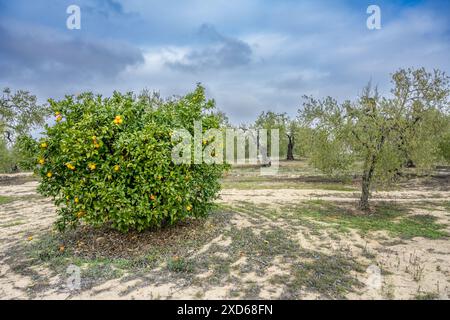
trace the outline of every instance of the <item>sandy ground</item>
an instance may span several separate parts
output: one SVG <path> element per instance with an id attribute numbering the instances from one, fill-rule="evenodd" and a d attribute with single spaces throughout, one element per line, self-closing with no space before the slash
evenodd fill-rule
<path id="1" fill-rule="evenodd" d="M 32 267 L 35 273 L 25 276 L 16 270 L 8 263 L 12 249 L 16 244 L 25 243 L 52 231 L 52 224 L 55 219 L 55 209 L 50 200 L 39 197 L 36 192 L 37 182 L 30 181 L 15 185 L 0 185 L 0 195 L 22 197 L 14 201 L 0 206 L 0 299 L 7 299 L 176 299 L 226 299 L 244 297 L 230 294 L 237 289 L 233 281 L 224 281 L 205 287 L 198 284 L 211 276 L 211 271 L 195 274 L 196 284 L 191 284 L 186 279 L 151 277 L 161 272 L 161 265 L 143 277 L 130 277 L 126 275 L 97 284 L 88 289 L 74 292 L 67 288 L 67 274 L 54 274 L 44 265 Z M 419 238 L 401 241 L 391 239 L 383 233 L 363 237 L 358 233 L 332 235 L 329 231 L 313 232 L 306 226 L 294 225 L 282 219 L 275 220 L 262 216 L 249 216 L 243 213 L 233 213 L 226 228 L 249 229 L 255 234 L 276 228 L 289 230 L 290 237 L 306 250 L 328 254 L 342 252 L 367 266 L 365 272 L 354 274 L 364 286 L 345 295 L 349 299 L 411 299 L 420 293 L 431 293 L 441 299 L 450 299 L 450 241 Z M 290 276 L 290 263 L 277 256 L 264 269 L 263 275 L 253 270 L 245 272 L 249 265 L 257 263 L 254 257 L 242 256 L 231 264 L 230 272 L 226 279 L 239 279 L 241 291 L 251 290 L 252 286 L 260 286 L 257 298 L 277 299 L 286 297 L 286 284 L 282 281 L 272 281 L 277 276 Z M 334 201 L 356 201 L 358 195 L 351 192 L 282 189 L 246 190 L 227 189 L 222 191 L 219 202 L 228 204 L 243 201 L 271 204 L 297 202 L 304 200 L 319 199 Z M 437 192 L 418 190 L 381 192 L 374 193 L 374 198 L 385 201 L 408 202 L 428 201 L 439 202 L 450 199 L 450 191 Z M 228 258 L 232 242 L 230 238 L 218 236 L 192 254 L 192 258 L 209 253 L 224 259 Z M 305 291 L 297 298 L 306 299 L 328 298 L 317 292 Z M 444 222 L 450 224 L 449 213 L 441 209 L 430 212 Z M 37 276 L 43 276 L 48 280 L 37 293 L 33 293 Z M 367 252 L 374 256 L 368 259 Z M 389 240 L 395 240 L 390 244 L 385 244 Z"/>

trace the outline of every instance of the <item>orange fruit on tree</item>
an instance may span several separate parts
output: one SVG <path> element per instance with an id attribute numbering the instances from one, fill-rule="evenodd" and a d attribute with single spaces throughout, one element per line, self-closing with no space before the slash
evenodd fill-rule
<path id="1" fill-rule="evenodd" d="M 120 115 L 116 115 L 114 121 L 115 124 L 117 125 L 122 124 L 123 120 L 121 116 Z"/>
<path id="2" fill-rule="evenodd" d="M 70 170 L 75 170 L 75 166 L 70 163 L 66 163 L 66 167 Z"/>

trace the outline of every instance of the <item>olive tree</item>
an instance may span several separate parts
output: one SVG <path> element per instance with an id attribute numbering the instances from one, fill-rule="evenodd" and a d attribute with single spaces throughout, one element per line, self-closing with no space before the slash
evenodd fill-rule
<path id="1" fill-rule="evenodd" d="M 389 97 L 382 97 L 368 85 L 356 101 L 346 101 L 341 103 L 330 97 L 320 100 L 305 96 L 304 108 L 299 111 L 299 117 L 303 124 L 313 130 L 315 140 L 312 144 L 312 164 L 325 172 L 346 171 L 356 161 L 363 161 L 361 195 L 359 206 L 362 210 L 369 210 L 369 196 L 374 181 L 388 182 L 398 175 L 400 170 L 409 163 L 413 163 L 419 168 L 430 168 L 440 156 L 438 144 L 447 127 L 445 118 L 449 111 L 449 79 L 443 72 L 436 70 L 429 72 L 423 69 L 401 69 L 392 75 L 393 88 Z"/>
<path id="2" fill-rule="evenodd" d="M 31 94 L 27 91 L 20 90 L 13 93 L 9 88 L 5 88 L 1 97 L 0 98 L 0 128 L 7 142 L 12 145 L 19 136 L 24 135 L 29 135 L 31 130 L 37 127 L 44 125 L 45 119 L 49 112 L 48 108 L 38 104 L 36 96 Z"/>
<path id="3" fill-rule="evenodd" d="M 27 91 L 20 90 L 13 93 L 9 88 L 5 88 L 0 97 L 0 142 L 3 155 L 0 158 L 2 171 L 15 170 L 18 166 L 25 169 L 30 169 L 36 163 L 31 163 L 36 160 L 31 154 L 33 150 L 28 148 L 30 144 L 32 130 L 42 126 L 45 122 L 46 117 L 49 113 L 49 109 L 42 105 L 38 104 L 36 97 Z"/>
<path id="4" fill-rule="evenodd" d="M 299 132 L 300 127 L 297 119 L 292 119 L 285 113 L 277 113 L 270 111 L 262 112 L 258 117 L 255 122 L 254 128 L 271 130 L 272 129 L 279 129 L 279 136 L 281 137 L 280 146 L 280 156 L 286 154 L 286 160 L 290 161 L 294 160 L 294 151 L 296 146 L 296 142 Z"/>

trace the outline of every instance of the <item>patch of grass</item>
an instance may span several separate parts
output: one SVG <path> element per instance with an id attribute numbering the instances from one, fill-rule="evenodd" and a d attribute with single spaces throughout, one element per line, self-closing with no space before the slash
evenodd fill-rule
<path id="1" fill-rule="evenodd" d="M 17 197 L 5 196 L 1 196 L 0 194 L 0 205 L 7 204 L 16 200 L 17 200 Z"/>
<path id="2" fill-rule="evenodd" d="M 192 262 L 184 258 L 180 257 L 174 257 L 167 260 L 167 267 L 170 271 L 178 273 L 192 273 L 194 269 L 194 266 Z"/>
<path id="3" fill-rule="evenodd" d="M 419 293 L 418 293 L 414 296 L 414 300 L 438 300 L 439 298 L 439 294 L 436 292 L 421 292 Z"/>
<path id="4" fill-rule="evenodd" d="M 347 185 L 336 183 L 316 183 L 300 182 L 293 179 L 286 178 L 284 179 L 269 179 L 265 177 L 247 177 L 236 179 L 237 178 L 224 179 L 222 183 L 222 188 L 225 189 L 253 190 L 264 189 L 312 189 L 334 191 L 355 192 L 358 190 L 355 188 Z"/>
<path id="5" fill-rule="evenodd" d="M 8 223 L 7 223 L 0 225 L 0 228 L 7 228 L 11 227 L 25 224 L 25 222 L 18 220 L 19 221 L 15 221 Z"/>
<path id="6" fill-rule="evenodd" d="M 36 195 L 18 196 L 4 196 L 0 195 L 0 205 L 12 203 L 12 202 L 21 200 L 24 201 L 29 201 L 37 199 L 39 200 L 45 198 L 40 195 Z"/>
<path id="7" fill-rule="evenodd" d="M 365 270 L 360 265 L 344 256 L 340 255 L 331 256 L 319 254 L 315 256 L 311 262 L 307 262 L 296 266 L 294 273 L 296 284 L 313 289 L 326 296 L 338 298 L 343 298 L 347 292 L 352 291 L 355 286 L 361 286 L 361 284 L 355 277 L 351 275 L 351 272 L 355 270 L 362 273 Z"/>
<path id="8" fill-rule="evenodd" d="M 444 210 L 446 210 L 450 211 L 450 201 L 445 201 L 447 202 L 444 202 L 442 206 L 446 209 Z"/>
<path id="9" fill-rule="evenodd" d="M 423 237 L 431 239 L 438 239 L 448 237 L 448 233 L 443 229 L 447 226 L 436 222 L 437 218 L 427 214 L 419 215 L 409 215 L 407 209 L 398 205 L 388 204 L 379 204 L 375 206 L 375 211 L 370 214 L 360 214 L 352 212 L 347 208 L 338 205 L 333 203 L 320 200 L 316 200 L 292 207 L 287 207 L 286 210 L 295 212 L 297 216 L 302 217 L 307 216 L 319 221 L 326 222 L 339 228 L 348 229 L 355 229 L 365 233 L 373 231 L 386 231 L 393 235 L 401 238 L 408 239 L 415 237 Z"/>
<path id="10" fill-rule="evenodd" d="M 273 282 L 287 281 L 287 286 L 289 291 L 297 292 L 300 290 L 304 290 L 312 292 L 316 292 L 327 298 L 338 299 L 343 299 L 348 292 L 352 292 L 356 288 L 360 288 L 362 284 L 351 272 L 364 272 L 364 267 L 349 257 L 340 253 L 333 255 L 327 255 L 315 252 L 311 253 L 305 255 L 303 261 L 293 264 L 291 273 L 294 277 L 289 279 L 284 276 L 279 277 L 279 279 Z"/>

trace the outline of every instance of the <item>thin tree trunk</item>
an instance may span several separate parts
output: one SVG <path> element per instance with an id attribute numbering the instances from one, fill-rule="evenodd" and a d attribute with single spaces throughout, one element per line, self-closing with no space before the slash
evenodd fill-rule
<path id="1" fill-rule="evenodd" d="M 295 160 L 294 157 L 293 153 L 294 145 L 294 139 L 291 135 L 287 135 L 288 139 L 287 154 L 287 159 L 288 161 L 292 161 Z"/>
<path id="2" fill-rule="evenodd" d="M 369 205 L 370 185 L 370 180 L 368 179 L 366 174 L 363 175 L 362 184 L 362 191 L 360 200 L 359 204 L 359 208 L 364 211 L 368 211 L 369 209 Z"/>
<path id="3" fill-rule="evenodd" d="M 364 211 L 368 211 L 370 207 L 369 204 L 370 189 L 372 181 L 373 174 L 375 162 L 375 156 L 372 156 L 369 167 L 370 168 L 365 169 L 362 177 L 362 191 L 360 200 L 359 204 L 359 208 Z"/>
<path id="4" fill-rule="evenodd" d="M 385 136 L 383 135 L 380 140 L 375 153 L 370 156 L 369 163 L 365 168 L 363 173 L 362 182 L 362 191 L 360 200 L 359 204 L 359 208 L 364 211 L 368 211 L 370 209 L 369 202 L 370 190 L 378 154 L 381 150 L 384 144 Z"/>

